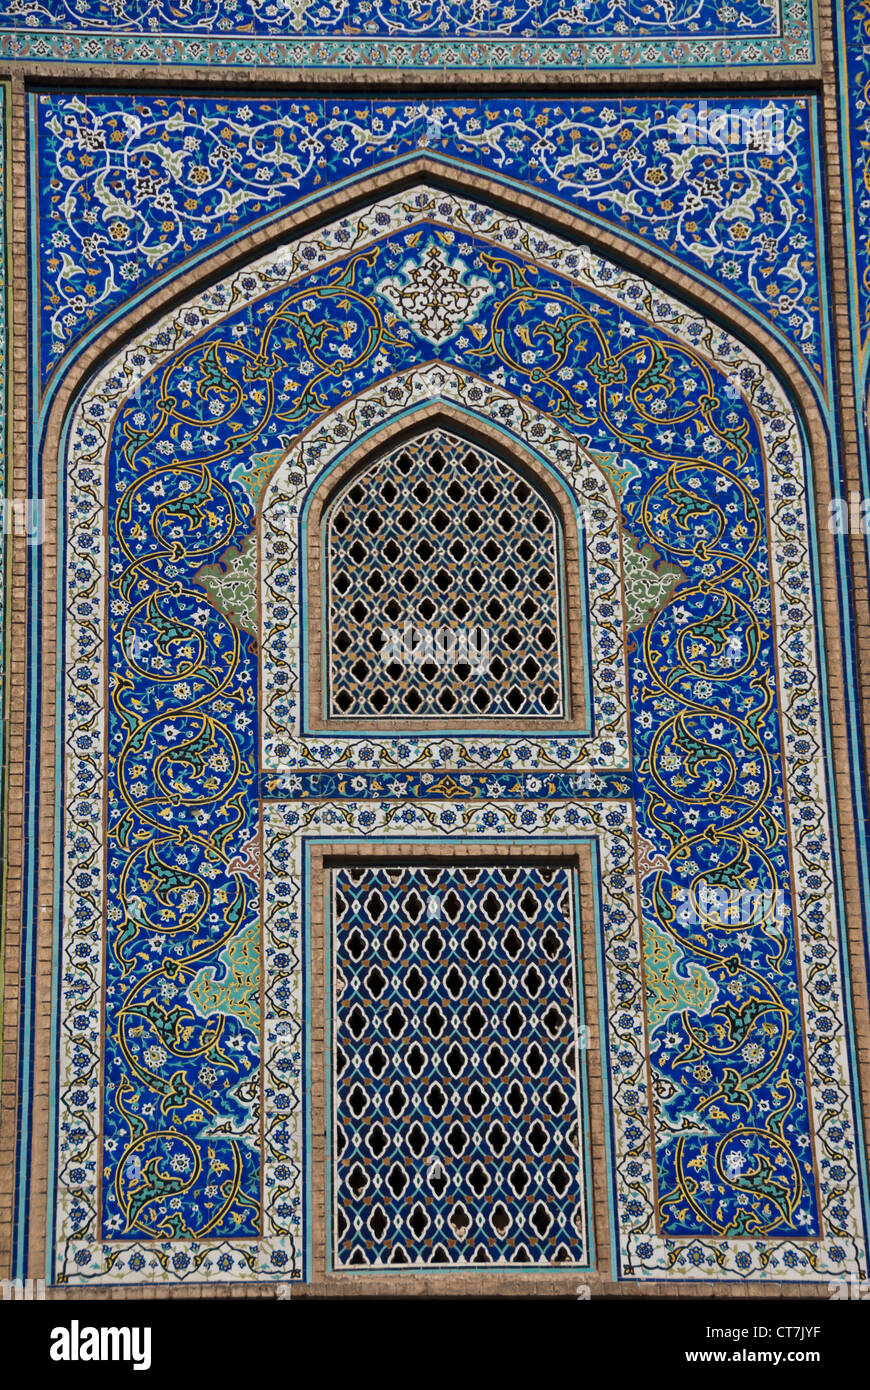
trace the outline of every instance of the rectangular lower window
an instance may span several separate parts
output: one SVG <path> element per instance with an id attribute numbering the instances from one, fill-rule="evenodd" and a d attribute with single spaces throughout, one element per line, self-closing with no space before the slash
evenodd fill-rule
<path id="1" fill-rule="evenodd" d="M 542 862 L 509 865 L 391 865 L 384 862 L 331 869 L 331 1038 L 330 1051 L 332 1266 L 346 1268 L 582 1265 L 588 1262 L 584 1142 L 582 995 L 577 947 L 579 902 L 574 868 Z"/>

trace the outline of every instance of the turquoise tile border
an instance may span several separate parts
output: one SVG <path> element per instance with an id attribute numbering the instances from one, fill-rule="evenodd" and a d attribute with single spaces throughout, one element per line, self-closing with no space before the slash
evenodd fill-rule
<path id="1" fill-rule="evenodd" d="M 197 0 L 184 10 L 166 0 L 79 5 L 70 0 L 37 0 L 25 10 L 13 0 L 4 0 L 0 8 L 0 57 L 30 62 L 241 67 L 287 67 L 317 71 L 374 69 L 514 72 L 531 68 L 545 71 L 686 68 L 805 67 L 816 60 L 812 0 L 744 1 L 739 5 L 722 5 L 719 0 L 573 0 L 519 0 L 512 5 L 473 0 L 438 0 L 429 7 L 415 7 L 400 0 L 329 0 L 325 3 L 285 0 L 265 7 L 256 0 L 224 0 L 216 6 Z"/>

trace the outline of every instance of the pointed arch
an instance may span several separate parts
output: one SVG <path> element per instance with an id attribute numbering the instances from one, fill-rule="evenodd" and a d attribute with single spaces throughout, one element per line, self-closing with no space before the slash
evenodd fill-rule
<path id="1" fill-rule="evenodd" d="M 640 275 L 740 338 L 783 378 L 792 400 L 804 419 L 813 452 L 826 449 L 827 436 L 811 378 L 793 346 L 778 337 L 709 280 L 685 264 L 675 265 L 630 238 L 616 225 L 604 227 L 582 211 L 543 197 L 534 187 L 507 184 L 477 169 L 463 168 L 431 152 L 416 153 L 390 167 L 378 169 L 267 220 L 233 240 L 211 248 L 188 269 L 176 270 L 149 286 L 143 298 L 136 297 L 95 335 L 76 347 L 53 382 L 45 435 L 52 448 L 63 430 L 64 419 L 88 379 L 98 372 L 104 362 L 174 309 L 268 253 L 317 230 L 338 214 L 352 216 L 394 195 L 427 186 L 521 216 L 530 226 L 562 236 Z"/>
<path id="2" fill-rule="evenodd" d="M 502 708 L 498 716 L 471 705 L 452 717 L 445 709 L 425 711 L 417 727 L 443 730 L 463 727 L 471 720 L 476 728 L 495 728 L 522 715 L 526 727 L 551 731 L 586 728 L 586 663 L 587 631 L 584 557 L 581 553 L 582 522 L 578 529 L 577 503 L 558 476 L 517 435 L 508 436 L 491 422 L 441 398 L 394 419 L 323 472 L 305 506 L 302 543 L 307 581 L 301 628 L 308 641 L 307 727 L 345 730 L 383 726 L 384 711 L 367 711 L 328 701 L 326 687 L 333 662 L 330 644 L 335 638 L 330 609 L 334 594 L 331 560 L 336 538 L 325 534 L 337 506 L 356 480 L 370 473 L 379 461 L 437 436 L 461 441 L 500 463 L 553 516 L 549 543 L 536 562 L 533 530 L 522 554 L 506 552 L 513 561 L 503 593 L 488 586 L 478 608 L 474 606 L 475 590 L 467 584 L 465 593 L 451 592 L 450 607 L 422 600 L 433 612 L 421 611 L 417 597 L 406 606 L 397 598 L 382 624 L 395 631 L 409 621 L 417 628 L 440 629 L 442 616 L 446 625 L 464 633 L 473 627 L 486 630 L 487 661 L 511 662 L 512 651 L 502 642 L 497 655 L 493 645 L 512 632 L 509 615 L 522 604 L 555 640 L 536 641 L 512 662 L 520 672 L 522 661 L 529 661 L 526 680 L 533 680 L 533 667 L 550 658 L 546 669 L 558 687 L 551 716 L 539 718 L 533 708 Z M 493 563 L 505 540 L 491 535 L 493 517 L 484 513 L 473 530 L 474 552 L 480 564 Z M 544 596 L 546 618 L 542 617 L 542 599 L 519 571 L 536 563 L 552 569 L 552 597 Z M 405 561 L 392 551 L 383 558 L 395 565 L 418 563 L 409 553 Z M 463 549 L 470 543 L 454 537 L 452 527 L 442 531 Z M 426 564 L 437 568 L 429 537 Z M 394 510 L 401 512 L 405 499 L 397 492 Z M 445 560 L 454 577 L 458 568 L 448 555 Z M 403 718 L 413 706 L 413 701 L 397 713 Z M 485 498 L 490 509 L 499 509 L 493 497 Z M 503 672 L 495 674 L 496 686 L 507 678 Z M 522 497 L 519 510 L 534 505 Z M 353 499 L 362 510 L 369 504 Z M 371 661 L 371 643 L 365 659 Z"/>
<path id="3" fill-rule="evenodd" d="M 103 463 L 107 456 L 106 449 L 110 442 L 111 424 L 117 417 L 118 401 L 126 396 L 134 384 L 145 377 L 159 354 L 155 336 L 148 337 L 147 333 L 131 352 L 120 359 L 121 365 L 117 369 L 120 373 L 119 383 L 112 387 L 109 382 L 108 373 L 104 372 L 101 380 L 93 384 L 93 389 L 79 411 L 75 423 L 76 431 L 73 448 L 74 457 L 70 458 L 70 468 L 81 468 L 88 451 L 92 451 L 99 463 Z M 629 1210 L 620 1219 L 619 1241 L 624 1263 L 622 1267 L 636 1275 L 639 1265 L 645 1276 L 659 1278 L 670 1276 L 670 1271 L 675 1271 L 674 1277 L 679 1277 L 679 1273 L 694 1265 L 691 1252 L 697 1248 L 697 1243 L 692 1235 L 681 1230 L 674 1234 L 672 1226 L 667 1239 L 651 1236 L 647 1241 L 646 1236 L 653 1228 L 652 1216 L 655 1202 L 655 1182 L 650 1163 L 641 1169 L 642 1177 L 631 1187 L 635 1195 L 640 1194 L 648 1205 L 640 1213 L 638 1221 L 643 1223 L 643 1232 L 639 1224 L 633 1224 L 637 1212 Z M 310 484 L 310 480 L 323 467 L 326 451 L 332 447 L 334 457 L 346 449 L 349 441 L 359 437 L 361 420 L 354 417 L 353 413 L 359 401 L 358 396 L 351 400 L 343 415 L 335 410 L 322 417 L 294 445 L 296 458 L 306 465 L 298 470 L 300 476 L 298 481 L 291 476 L 290 470 L 282 471 L 282 479 L 286 477 L 288 489 L 296 490 L 279 496 L 275 487 L 271 488 L 264 515 L 275 507 L 296 501 Z M 635 1050 L 630 1055 L 635 1056 L 641 1069 L 644 1065 L 643 1048 L 645 1044 L 642 1027 L 634 1027 L 622 1001 L 627 991 L 639 1000 L 642 996 L 642 983 L 639 971 L 639 947 L 636 937 L 630 937 L 630 947 L 623 945 L 629 939 L 627 931 L 618 933 L 620 940 L 620 951 L 626 953 L 607 962 L 607 988 L 609 992 L 605 1007 L 612 1046 Z M 774 477 L 770 468 L 770 458 L 774 447 L 778 447 L 784 432 L 797 446 L 800 455 L 800 434 L 797 422 L 777 379 L 760 372 L 759 379 L 764 375 L 764 390 L 770 393 L 770 399 L 777 408 L 777 422 L 775 426 L 772 418 L 768 419 L 769 433 L 765 436 L 764 445 L 766 452 L 761 460 L 769 469 L 767 480 L 771 486 L 771 491 L 788 476 L 798 477 L 801 468 L 800 459 L 793 456 L 787 462 L 789 466 Z M 283 872 L 280 868 L 276 850 L 275 866 L 270 868 L 266 891 L 273 894 L 269 905 L 276 932 L 284 938 L 292 935 L 291 922 L 297 918 L 300 896 L 303 892 L 303 868 L 290 880 L 290 876 L 282 877 Z M 503 766 L 513 772 L 517 770 L 528 770 L 523 760 L 527 757 L 529 744 L 533 744 L 537 753 L 544 749 L 544 739 L 537 736 L 533 739 L 517 739 L 508 751 L 510 762 L 504 758 L 504 747 L 487 748 L 486 759 L 481 755 L 474 769 L 476 773 Z M 174 351 L 186 336 L 188 341 L 195 339 L 210 323 L 221 322 L 227 317 L 225 301 L 222 305 L 215 295 L 204 296 L 199 304 L 188 311 L 193 317 L 194 323 L 178 325 L 179 335 L 172 346 Z M 423 749 L 416 748 L 407 754 L 398 754 L 389 764 L 387 759 L 374 765 L 376 771 L 393 773 L 398 768 L 413 765 L 427 774 L 431 766 L 445 766 L 440 760 L 443 751 L 433 741 Z M 710 764 L 715 755 L 708 753 L 709 746 L 702 742 L 694 726 L 686 722 L 695 717 L 691 711 L 676 730 L 676 738 L 683 741 L 679 746 L 682 751 L 689 750 L 695 760 L 691 776 L 695 777 L 698 765 Z M 503 831 L 509 825 L 512 833 L 522 833 L 535 834 L 536 830 L 520 831 L 519 823 L 514 817 L 514 808 L 509 803 L 506 811 L 501 807 L 491 813 L 495 817 L 494 821 L 486 821 L 485 816 L 476 817 L 475 807 L 471 807 L 465 822 L 469 834 L 484 834 L 488 825 L 500 825 Z M 717 1249 L 717 1269 L 723 1272 L 722 1277 L 744 1278 L 745 1265 L 737 1261 L 738 1252 L 742 1260 L 744 1247 L 721 1231 L 722 1238 Z M 599 803 L 590 807 L 588 818 L 582 822 L 585 827 L 589 827 L 589 833 L 606 845 L 614 843 L 614 837 L 617 833 L 613 814 L 607 806 Z M 544 751 L 551 758 L 547 766 L 547 772 L 554 768 L 561 770 L 583 767 L 582 754 L 578 753 L 576 740 L 572 749 L 572 740 L 565 738 Z M 793 527 L 801 545 L 806 544 L 806 524 L 803 510 L 797 517 L 798 503 L 789 503 L 788 520 L 772 509 L 770 523 L 780 527 L 774 539 L 778 541 L 786 539 L 783 528 Z M 667 971 L 674 968 L 674 952 L 669 957 L 666 951 L 660 950 L 663 938 L 655 934 L 658 929 L 653 921 L 646 923 L 647 937 L 646 945 L 651 945 L 651 958 L 656 970 L 667 975 Z M 796 802 L 801 796 L 799 778 L 806 780 L 807 759 L 804 755 L 805 750 L 801 750 L 801 762 L 796 762 L 787 748 L 783 760 L 786 771 L 786 779 L 792 778 L 786 791 Z M 632 1140 L 628 1140 L 624 1114 L 614 1118 L 615 1167 L 618 1171 L 621 1162 L 635 1152 L 631 1147 Z M 579 458 L 583 447 L 579 442 L 577 434 L 567 435 L 551 423 L 550 441 L 558 459 L 558 449 L 567 450 L 567 457 Z M 481 391 L 480 382 L 473 382 L 469 374 L 462 374 L 451 367 L 450 371 L 458 381 L 454 389 L 460 405 L 466 409 L 472 402 L 471 391 Z M 801 659 L 811 667 L 814 657 L 814 630 L 810 621 L 811 613 L 800 632 L 800 648 L 796 637 L 792 648 L 800 651 Z M 790 601 L 784 598 L 783 586 L 788 579 L 781 566 L 781 558 L 776 543 L 772 548 L 772 578 L 771 583 L 776 603 Z M 279 836 L 270 842 L 270 850 L 282 836 L 285 840 L 294 842 L 292 847 L 288 847 L 288 854 L 296 854 L 298 850 L 296 828 L 300 814 L 294 806 L 288 811 Z M 448 370 L 437 366 L 416 373 L 418 380 L 426 378 L 424 397 L 431 400 L 434 394 L 444 394 L 443 380 L 438 385 L 438 375 L 443 379 Z M 280 1053 L 280 1047 L 288 1048 L 293 1044 L 280 1042 L 279 1038 L 285 1035 L 276 1028 L 267 1032 L 269 1046 L 273 1049 L 267 1060 L 267 1067 L 277 1065 L 276 1056 L 283 1064 L 286 1060 L 288 1069 L 292 1067 L 292 1059 L 283 1057 Z M 700 795 L 684 777 L 681 786 L 679 813 L 686 821 L 694 809 L 693 802 L 700 800 Z M 664 898 L 660 891 L 661 875 L 669 871 L 670 866 L 663 870 L 660 863 L 651 865 L 647 857 L 645 877 L 651 873 L 658 876 L 655 880 L 655 894 L 647 894 L 644 909 L 649 913 L 649 902 L 653 897 L 656 904 L 663 903 Z M 626 844 L 631 844 L 634 831 L 631 825 L 631 813 L 626 803 L 615 816 Z M 807 1278 L 818 1277 L 818 1270 L 823 1269 L 827 1278 L 828 1264 L 823 1262 L 834 1259 L 833 1251 L 821 1250 L 821 1240 L 819 1246 L 820 1253 L 811 1270 L 805 1264 Z M 308 767 L 314 766 L 323 767 L 327 756 L 325 745 L 310 751 L 310 740 L 306 740 L 302 750 L 309 759 Z M 639 1096 L 633 1094 L 631 1102 L 636 1117 L 647 1106 L 651 1107 L 648 1113 L 652 1121 L 652 1109 L 658 1102 L 657 1097 L 645 1095 Z M 685 996 L 679 992 L 686 987 L 686 974 L 683 970 L 679 975 L 672 974 L 667 982 L 674 990 L 685 1012 Z M 349 744 L 345 741 L 331 756 L 335 759 L 330 768 L 337 766 L 343 761 L 345 766 L 354 766 L 350 759 L 358 750 L 353 750 L 353 754 L 348 754 Z M 267 1106 L 266 1115 L 267 1133 L 278 1135 L 284 1119 Z M 361 817 L 356 821 L 356 828 L 359 834 L 369 833 L 368 826 L 378 824 L 377 814 L 383 814 L 385 818 L 381 824 L 387 824 L 387 814 L 380 806 L 377 813 L 371 812 L 372 819 L 366 823 Z M 615 912 L 622 914 L 618 921 L 620 925 L 626 920 L 626 910 L 631 911 L 631 902 L 627 893 L 624 901 L 617 896 L 612 903 Z M 836 933 L 833 929 L 836 911 L 832 903 L 829 917 L 822 916 L 823 926 L 832 928 L 831 957 L 836 960 Z M 179 821 L 184 808 L 185 792 L 183 788 L 175 793 L 170 813 Z M 861 1237 L 857 1200 L 849 1214 L 850 1228 L 857 1244 Z M 227 866 L 226 872 L 235 878 L 247 872 L 241 852 L 232 859 L 232 869 Z M 515 397 L 511 401 L 510 394 L 504 391 L 498 399 L 505 401 L 506 407 L 520 413 L 527 408 L 525 402 Z M 228 765 L 233 772 L 233 763 L 218 748 L 211 765 L 218 771 L 224 771 Z M 818 787 L 824 787 L 824 766 L 820 763 L 822 743 L 820 739 L 815 745 L 810 744 L 811 754 L 814 747 L 818 751 L 812 754 L 819 765 L 816 770 L 819 774 Z M 709 543 L 702 539 L 694 544 L 694 558 L 702 563 L 709 552 Z M 547 833 L 556 836 L 565 834 L 565 826 L 568 822 L 560 823 L 556 817 L 547 821 Z M 760 749 L 760 738 L 751 728 L 743 743 L 744 751 L 750 746 L 753 753 Z M 433 810 L 426 804 L 432 819 L 414 833 L 422 835 L 429 834 L 436 822 L 435 818 L 439 813 L 438 806 Z M 391 409 L 402 404 L 402 382 L 397 382 L 390 385 L 390 391 L 393 392 Z M 190 837 L 186 840 L 176 837 L 174 833 L 163 838 L 169 854 L 173 846 L 189 845 Z M 273 971 L 284 968 L 269 964 L 269 968 L 273 973 L 267 982 L 267 998 L 270 988 L 285 988 Z M 332 835 L 333 820 L 327 819 L 327 813 L 332 816 L 332 808 L 327 808 L 323 815 L 321 823 L 326 835 Z M 334 437 L 330 440 L 330 431 L 337 417 L 343 425 L 343 432 L 340 440 Z M 732 359 L 739 354 L 734 345 L 733 340 L 729 340 L 722 348 L 726 361 L 730 353 Z M 812 706 L 801 706 L 800 718 L 805 721 L 814 717 Z M 67 883 L 74 884 L 73 870 L 76 866 L 71 861 L 65 865 Z M 540 789 L 540 780 L 536 774 L 541 764 L 535 764 L 534 787 L 529 786 L 528 791 L 530 795 Z M 795 691 L 794 699 L 802 699 L 806 686 L 796 687 L 796 683 L 792 682 L 788 689 Z M 765 1244 L 765 1252 L 774 1249 L 780 1237 L 775 1232 Z M 767 836 L 779 834 L 782 827 L 773 822 L 767 822 Z M 88 650 L 88 659 L 96 661 L 101 654 L 98 650 L 98 641 Z M 281 1249 L 264 1242 L 261 1254 L 281 1253 Z M 844 1063 L 841 1082 L 848 1094 L 848 1063 Z M 70 741 L 70 773 L 74 776 L 75 770 L 72 760 L 79 756 Z M 712 586 L 704 579 L 697 590 L 701 595 L 706 595 Z M 679 765 L 682 752 L 667 751 L 666 756 Z M 710 342 L 705 341 L 705 349 L 714 357 L 717 350 L 711 336 Z M 204 736 L 196 728 L 193 732 L 192 739 L 199 740 L 200 748 L 196 751 L 201 752 Z M 100 747 L 88 754 L 92 763 L 99 764 Z M 818 1071 L 810 1077 L 811 1087 L 817 1087 L 822 1079 Z M 263 697 L 267 703 L 273 699 L 283 699 L 285 695 L 275 696 L 267 689 Z M 767 714 L 767 706 L 761 711 L 760 705 L 752 711 L 760 720 Z M 534 821 L 535 811 L 526 801 L 523 805 L 523 814 L 529 813 Z M 796 567 L 792 563 L 793 554 L 789 554 L 785 569 L 788 573 Z M 179 466 L 178 473 L 188 482 L 190 471 Z M 763 701 L 765 689 L 769 695 L 773 687 L 768 683 L 767 687 L 758 686 Z M 144 372 L 134 359 L 137 352 L 144 362 Z M 276 762 L 271 766 L 281 766 L 281 755 L 275 748 Z M 622 862 L 622 868 L 630 862 L 631 852 L 626 850 L 626 857 Z M 98 541 L 93 548 L 98 561 L 101 554 Z M 104 1278 L 108 1271 L 102 1269 L 95 1271 L 98 1278 Z M 71 1243 L 68 1253 L 69 1259 L 73 1258 L 76 1247 Z M 63 1073 L 60 1083 L 65 1084 L 70 1080 L 68 1073 Z M 797 599 L 791 598 L 792 613 L 797 609 Z M 105 889 L 104 884 L 96 890 L 95 901 L 99 899 L 99 893 Z M 688 653 L 688 660 L 694 663 L 697 659 L 696 654 Z M 814 833 L 819 836 L 824 833 L 824 826 L 817 830 L 814 825 Z M 296 749 L 291 763 L 299 767 Z M 693 987 L 699 986 L 699 977 L 695 976 L 691 982 Z M 270 1241 L 274 1234 L 275 1227 L 273 1217 L 269 1215 L 274 1224 L 270 1228 Z M 660 800 L 653 806 L 656 813 L 660 812 L 661 806 Z M 719 843 L 722 837 L 711 837 L 709 843 Z M 728 1136 L 724 1135 L 717 1151 L 728 1141 Z M 101 727 L 95 737 L 97 746 L 102 735 Z M 756 792 L 746 792 L 749 797 L 757 795 L 759 784 L 755 784 Z M 683 507 L 690 504 L 684 496 L 679 502 Z M 87 1242 L 81 1237 L 80 1249 L 85 1250 Z M 727 796 L 731 785 L 730 781 L 721 796 Z M 789 1242 L 789 1249 L 793 1248 L 794 1243 L 791 1237 L 785 1237 Z M 449 740 L 451 749 L 458 744 L 458 740 Z M 680 1158 L 682 1163 L 684 1145 L 681 1139 Z M 800 844 L 795 852 L 804 853 L 804 846 Z M 405 398 L 405 404 L 412 404 L 413 396 Z M 695 691 L 699 701 L 703 699 L 702 691 Z M 796 941 L 796 949 L 802 949 L 803 941 Z M 90 407 L 100 405 L 100 415 Z M 223 843 L 219 848 L 218 859 L 224 852 Z M 817 680 L 814 666 L 811 674 L 812 680 Z M 815 1058 L 810 1058 L 807 1065 L 815 1065 Z M 487 386 L 491 393 L 495 390 L 490 382 Z M 673 1014 L 679 1010 L 672 1006 L 669 1011 Z M 667 1219 L 674 1221 L 674 1217 L 669 1211 Z M 243 1269 L 240 1277 L 250 1277 Z M 789 618 L 794 625 L 798 622 L 798 618 Z M 650 310 L 650 322 L 654 321 L 652 308 Z M 75 615 L 69 609 L 71 624 Z M 254 267 L 259 274 L 265 267 Z M 272 718 L 271 707 L 267 713 L 267 718 Z M 683 815 L 682 806 L 688 806 L 688 810 Z M 148 359 L 152 349 L 156 357 Z M 229 906 L 234 907 L 236 899 L 232 899 Z M 405 763 L 399 762 L 396 758 L 405 758 Z M 561 751 L 564 746 L 569 750 L 565 754 Z M 572 788 L 576 791 L 577 783 L 571 783 Z M 98 487 L 102 480 L 98 479 L 94 486 Z M 634 839 L 635 855 L 638 842 Z M 800 503 L 800 494 L 797 488 L 796 494 Z M 742 818 L 745 813 L 742 808 L 739 813 Z M 628 1023 L 622 1024 L 623 1018 L 628 1018 Z M 284 516 L 291 515 L 289 507 Z M 621 888 L 616 890 L 617 894 L 624 892 Z M 76 1274 L 71 1263 L 68 1267 Z M 536 440 L 536 447 L 540 447 L 540 441 Z M 370 428 L 371 420 L 364 427 Z M 161 713 L 161 719 L 169 717 Z M 386 734 L 381 742 L 387 742 Z M 340 740 L 332 740 L 336 744 L 340 744 Z M 498 815 L 502 815 L 502 820 L 498 822 Z M 201 980 L 199 988 L 205 988 Z M 261 1268 L 254 1273 L 263 1273 Z M 749 606 L 744 604 L 742 612 Z M 195 717 L 200 720 L 198 711 Z M 692 680 L 695 673 L 690 672 Z M 322 755 L 319 762 L 317 754 Z M 287 1032 L 292 1031 L 289 1024 Z M 604 370 L 610 370 L 605 364 Z M 679 637 L 675 641 L 683 642 Z M 82 662 L 84 658 L 75 658 Z M 279 954 L 276 946 L 275 955 Z M 656 823 L 662 825 L 661 819 Z M 88 526 L 95 524 L 89 521 Z M 174 576 L 170 577 L 175 584 Z M 106 636 L 103 630 L 102 639 Z M 444 835 L 451 833 L 445 830 Z M 615 1174 L 614 1181 L 619 1179 Z M 170 640 L 178 640 L 170 636 Z M 572 823 L 580 823 L 575 819 Z M 271 283 L 275 284 L 274 276 Z M 432 389 L 437 385 L 437 391 Z"/>

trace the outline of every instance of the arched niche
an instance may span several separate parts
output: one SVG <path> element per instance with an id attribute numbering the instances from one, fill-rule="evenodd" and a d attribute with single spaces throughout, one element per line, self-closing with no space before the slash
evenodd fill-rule
<path id="1" fill-rule="evenodd" d="M 304 748 L 315 757 L 323 745 L 336 750 L 358 745 L 368 731 L 394 738 L 412 723 L 407 717 L 329 717 L 323 700 L 329 624 L 322 607 L 327 553 L 323 529 L 336 502 L 377 461 L 436 431 L 503 463 L 506 477 L 513 477 L 528 490 L 524 508 L 550 517 L 561 577 L 557 614 L 564 657 L 560 663 L 566 707 L 551 718 L 508 712 L 500 718 L 427 716 L 412 733 L 431 737 L 478 726 L 504 747 L 517 746 L 519 730 L 570 738 L 571 758 L 580 766 L 621 766 L 628 750 L 626 671 L 627 629 L 622 571 L 622 541 L 615 491 L 593 457 L 552 420 L 491 384 L 434 366 L 395 378 L 396 407 L 376 406 L 378 392 L 367 392 L 323 421 L 292 448 L 274 472 L 263 495 L 260 522 L 260 650 L 263 703 L 263 768 L 280 771 Z M 353 414 L 372 410 L 372 429 L 348 447 Z M 597 560 L 591 574 L 585 556 L 594 544 Z M 316 472 L 307 462 L 316 456 Z"/>

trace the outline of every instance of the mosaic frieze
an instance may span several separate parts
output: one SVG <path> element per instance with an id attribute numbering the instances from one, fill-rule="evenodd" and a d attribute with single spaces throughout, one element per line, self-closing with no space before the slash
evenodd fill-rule
<path id="1" fill-rule="evenodd" d="M 518 772 L 431 773 L 411 770 L 400 772 L 298 772 L 283 774 L 264 772 L 261 777 L 261 795 L 267 800 L 338 799 L 366 799 L 418 797 L 449 802 L 491 798 L 524 800 L 536 797 L 600 800 L 604 798 L 629 799 L 634 795 L 635 784 L 631 773 L 604 771 L 561 772 L 550 769 L 544 775 Z"/>
<path id="2" fill-rule="evenodd" d="M 739 342 L 632 274 L 499 212 L 419 189 L 281 249 L 213 288 L 126 347 L 94 380 L 72 423 L 67 621 L 69 822 L 63 1006 L 69 1018 L 60 1076 L 58 1227 L 63 1277 L 79 1280 L 290 1276 L 300 1271 L 306 1185 L 300 1148 L 304 1079 L 305 845 L 310 836 L 594 840 L 602 857 L 600 935 L 609 1040 L 614 1203 L 621 1277 L 822 1278 L 865 1269 L 854 1133 L 807 524 L 805 458 L 796 416 L 775 377 Z M 620 717 L 615 695 L 593 690 L 596 736 L 419 740 L 405 735 L 306 737 L 299 726 L 298 565 L 301 508 L 316 482 L 361 435 L 439 398 L 493 423 L 550 463 L 580 507 L 588 480 L 602 500 L 602 578 L 589 551 L 587 610 L 613 625 L 610 658 L 627 663 L 635 792 L 630 802 L 549 800 L 547 778 L 618 768 L 625 753 L 601 725 Z M 266 803 L 262 1055 L 251 983 L 256 971 L 257 679 L 265 706 L 263 759 L 278 778 L 359 770 L 360 777 L 514 774 L 541 779 L 530 801 L 469 798 Z M 481 338 L 461 328 L 433 349 L 376 287 L 429 245 L 489 285 Z M 266 505 L 263 647 L 207 600 L 195 575 L 243 543 Z M 625 535 L 686 575 L 638 634 L 628 634 L 624 611 L 601 611 Z M 737 922 L 701 888 L 774 892 L 785 906 Z M 106 1016 L 99 1007 L 104 861 L 107 869 Z M 345 332 L 329 305 L 353 291 L 355 309 Z M 106 1078 L 101 1138 L 94 1122 L 102 1049 Z M 107 842 L 101 836 L 103 767 L 109 766 Z M 113 671 L 108 710 L 99 703 L 105 664 Z M 261 1239 L 232 1245 L 247 1220 Z M 617 548 L 603 497 L 618 509 Z"/>
<path id="3" fill-rule="evenodd" d="M 421 153 L 441 160 L 459 177 L 474 170 L 511 187 L 529 186 L 541 197 L 575 209 L 696 272 L 772 326 L 821 377 L 825 370 L 820 320 L 820 254 L 813 225 L 818 209 L 813 101 L 805 96 L 735 102 L 690 98 L 566 101 L 493 98 L 426 102 L 77 95 L 44 92 L 33 96 L 41 314 L 40 371 L 46 379 L 75 343 L 173 269 L 363 174 L 395 167 Z"/>
<path id="4" fill-rule="evenodd" d="M 582 1059 L 576 1040 L 583 1028 L 578 982 L 576 886 L 569 868 L 522 866 L 443 868 L 372 866 L 331 871 L 333 1026 L 331 1077 L 334 1208 L 333 1249 L 335 1268 L 578 1265 L 588 1264 Z"/>
<path id="5" fill-rule="evenodd" d="M 843 119 L 841 135 L 847 201 L 851 214 L 851 254 L 858 327 L 856 350 L 863 353 L 870 320 L 870 20 L 867 6 L 860 0 L 850 0 L 839 11 L 840 62 L 843 84 Z"/>
<path id="6" fill-rule="evenodd" d="M 0 53 L 7 57 L 62 61 L 289 66 L 323 68 L 520 68 L 747 65 L 792 63 L 802 65 L 813 61 L 812 7 L 808 0 L 747 0 L 738 7 L 711 0 L 544 0 L 500 4 L 479 0 L 457 7 L 441 0 L 426 6 L 394 0 L 276 0 L 196 0 L 182 7 L 165 0 L 88 0 L 4 0 L 0 12 Z"/>
<path id="7" fill-rule="evenodd" d="M 863 498 L 852 492 L 847 500 L 853 507 L 850 528 L 867 530 L 858 505 L 868 494 L 868 469 L 870 465 L 870 437 L 868 433 L 868 382 L 870 378 L 870 152 L 870 13 L 866 4 L 851 0 L 838 10 L 838 54 L 840 89 L 840 134 L 841 166 L 846 212 L 845 236 L 848 272 L 851 353 Z M 841 531 L 847 528 L 841 520 Z"/>

